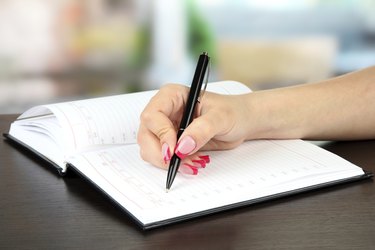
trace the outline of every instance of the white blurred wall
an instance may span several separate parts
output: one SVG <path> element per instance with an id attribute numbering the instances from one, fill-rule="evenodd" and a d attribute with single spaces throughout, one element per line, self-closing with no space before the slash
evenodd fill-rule
<path id="1" fill-rule="evenodd" d="M 0 0 L 0 113 L 20 113 L 32 105 L 156 88 L 167 82 L 177 82 L 190 84 L 198 52 L 191 47 L 212 51 L 212 68 L 211 81 L 231 79 L 244 82 L 255 90 L 285 86 L 324 79 L 375 64 L 375 0 L 335 0 L 331 1 L 317 0 L 246 0 L 242 1 L 220 0 L 183 0 L 179 1 L 157 0 Z"/>

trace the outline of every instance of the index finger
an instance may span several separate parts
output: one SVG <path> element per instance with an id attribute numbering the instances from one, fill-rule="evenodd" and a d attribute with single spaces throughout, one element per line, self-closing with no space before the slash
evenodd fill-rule
<path id="1" fill-rule="evenodd" d="M 181 118 L 183 111 L 185 103 L 187 88 L 181 85 L 166 85 L 153 97 L 152 97 L 150 101 L 146 106 L 144 110 L 141 114 L 141 125 L 148 129 L 152 133 L 158 138 L 159 138 L 160 144 L 167 143 L 170 148 L 171 152 L 173 152 L 176 141 L 176 130 Z"/>

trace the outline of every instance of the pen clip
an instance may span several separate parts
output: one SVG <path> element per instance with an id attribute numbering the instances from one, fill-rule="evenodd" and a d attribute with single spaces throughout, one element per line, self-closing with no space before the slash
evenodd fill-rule
<path id="1" fill-rule="evenodd" d="M 211 66 L 211 62 L 209 60 L 209 62 L 206 75 L 205 76 L 205 83 L 202 89 L 201 90 L 200 94 L 197 100 L 198 103 L 200 103 L 202 98 L 203 98 L 204 93 L 205 94 L 208 83 L 208 81 L 210 73 Z"/>

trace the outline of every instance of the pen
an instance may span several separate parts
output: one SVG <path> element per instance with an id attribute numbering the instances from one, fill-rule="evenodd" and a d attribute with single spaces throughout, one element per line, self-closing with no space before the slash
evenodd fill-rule
<path id="1" fill-rule="evenodd" d="M 199 57 L 196 68 L 195 73 L 193 78 L 183 116 L 177 134 L 177 141 L 185 129 L 191 122 L 193 120 L 194 112 L 197 102 L 199 102 L 199 98 L 204 78 L 207 68 L 210 59 L 207 52 L 203 52 Z M 180 165 L 181 159 L 174 153 L 171 159 L 167 175 L 166 187 L 166 191 L 168 192 L 174 180 Z"/>

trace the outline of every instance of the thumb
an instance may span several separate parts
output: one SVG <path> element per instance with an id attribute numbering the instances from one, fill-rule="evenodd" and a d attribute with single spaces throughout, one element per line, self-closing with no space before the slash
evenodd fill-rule
<path id="1" fill-rule="evenodd" d="M 193 120 L 193 121 L 185 130 L 181 136 L 176 146 L 175 152 L 182 160 L 187 156 L 192 154 L 196 152 L 200 149 L 216 135 L 223 132 L 225 127 L 222 122 L 215 122 L 218 118 L 213 114 L 208 114 L 208 113 Z"/>

